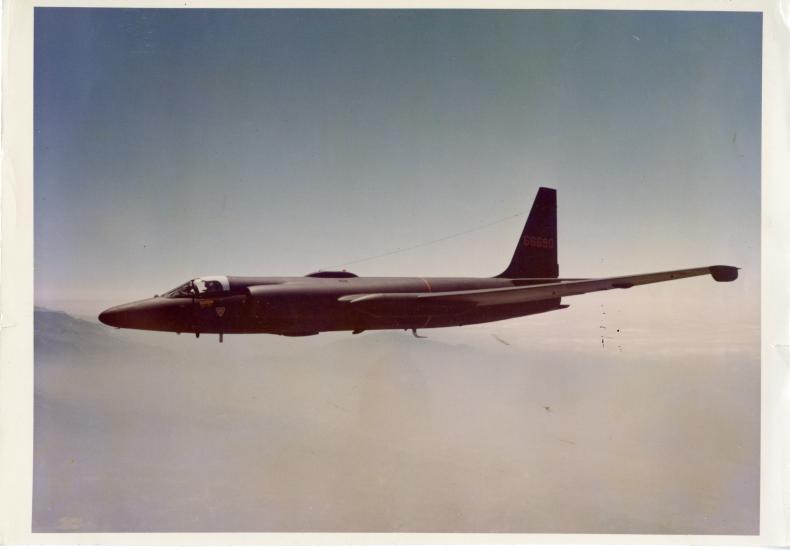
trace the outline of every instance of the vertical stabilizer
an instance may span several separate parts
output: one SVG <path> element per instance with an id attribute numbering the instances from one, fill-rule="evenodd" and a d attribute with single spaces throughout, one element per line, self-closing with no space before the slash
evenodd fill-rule
<path id="1" fill-rule="evenodd" d="M 531 209 L 526 223 L 510 263 L 506 270 L 496 277 L 502 278 L 555 278 L 559 276 L 559 269 L 557 259 L 557 213 L 556 190 L 548 188 L 540 187 Z"/>

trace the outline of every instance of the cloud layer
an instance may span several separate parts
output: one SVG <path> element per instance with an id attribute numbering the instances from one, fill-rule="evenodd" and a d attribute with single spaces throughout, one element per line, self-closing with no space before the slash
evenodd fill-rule
<path id="1" fill-rule="evenodd" d="M 268 345 L 283 340 L 275 337 L 227 337 L 225 344 L 169 335 L 168 345 L 141 344 L 139 335 L 112 330 L 52 312 L 37 311 L 34 531 L 323 531 L 641 533 L 751 534 L 757 531 L 759 479 L 759 367 L 753 354 L 696 354 L 685 359 L 628 352 L 630 339 L 608 341 L 603 349 L 594 337 L 581 346 L 530 345 L 503 327 L 493 330 L 508 346 L 491 337 L 490 329 L 465 333 L 466 344 L 444 340 L 436 330 L 427 341 L 396 332 L 319 339 L 301 349 Z"/>

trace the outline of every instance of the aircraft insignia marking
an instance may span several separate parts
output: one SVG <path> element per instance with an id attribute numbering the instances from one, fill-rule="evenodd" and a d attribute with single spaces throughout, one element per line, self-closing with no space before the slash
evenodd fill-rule
<path id="1" fill-rule="evenodd" d="M 226 308 L 224 307 L 216 307 L 215 310 L 218 316 L 221 317 L 223 316 L 226 310 Z"/>

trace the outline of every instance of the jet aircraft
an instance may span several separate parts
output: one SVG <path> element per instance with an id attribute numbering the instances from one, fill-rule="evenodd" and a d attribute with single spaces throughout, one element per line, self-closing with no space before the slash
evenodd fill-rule
<path id="1" fill-rule="evenodd" d="M 569 307 L 561 302 L 564 297 L 710 274 L 715 281 L 734 281 L 738 275 L 738 267 L 720 265 L 605 278 L 560 278 L 557 257 L 557 211 L 556 190 L 540 187 L 509 265 L 502 273 L 490 278 L 449 277 L 361 277 L 346 271 L 319 271 L 300 277 L 205 276 L 193 279 L 161 295 L 108 309 L 99 315 L 99 321 L 112 327 L 200 334 L 218 334 L 221 343 L 224 334 L 266 333 L 287 336 L 307 336 L 326 331 L 349 331 L 356 334 L 369 330 L 396 329 L 411 330 L 416 337 L 418 329 L 470 325 L 554 311 Z"/>

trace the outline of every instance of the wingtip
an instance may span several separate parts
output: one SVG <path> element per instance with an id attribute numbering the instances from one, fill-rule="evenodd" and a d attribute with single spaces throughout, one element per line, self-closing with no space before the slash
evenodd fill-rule
<path id="1" fill-rule="evenodd" d="M 716 265 L 709 268 L 711 275 L 716 282 L 730 282 L 736 280 L 738 276 L 739 267 L 723 265 Z"/>

